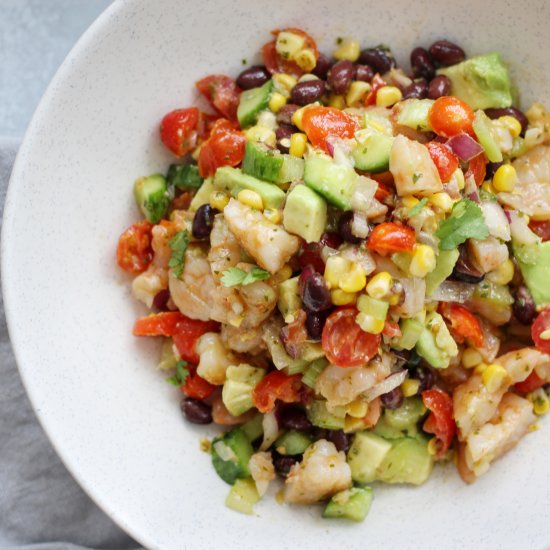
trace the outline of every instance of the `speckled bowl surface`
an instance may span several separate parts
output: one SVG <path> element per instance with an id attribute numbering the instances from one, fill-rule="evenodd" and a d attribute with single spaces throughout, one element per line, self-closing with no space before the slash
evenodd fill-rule
<path id="1" fill-rule="evenodd" d="M 550 547 L 548 526 L 550 503 L 550 421 L 543 419 L 540 430 L 530 435 L 473 486 L 463 485 L 453 467 L 439 468 L 427 484 L 419 488 L 392 486 L 375 488 L 375 499 L 368 519 L 360 525 L 320 519 L 320 509 L 279 506 L 272 497 L 258 504 L 255 518 L 239 515 L 223 507 L 228 486 L 215 475 L 207 455 L 199 451 L 199 438 L 214 433 L 182 422 L 177 393 L 155 369 L 159 343 L 131 337 L 133 319 L 144 312 L 129 294 L 129 280 L 115 268 L 114 252 L 120 232 L 138 217 L 131 190 L 135 177 L 167 168 L 170 159 L 158 140 L 158 122 L 166 111 L 191 104 L 196 98 L 193 81 L 214 71 L 237 75 L 243 59 L 251 61 L 274 27 L 303 26 L 318 39 L 323 50 L 330 51 L 337 36 L 357 36 L 365 46 L 388 43 L 405 65 L 411 48 L 445 36 L 458 42 L 471 54 L 497 50 L 510 62 L 525 105 L 537 98 L 550 101 L 550 4 L 544 1 L 382 2 L 351 0 L 342 4 L 325 0 L 302 2 L 291 0 L 242 2 L 220 1 L 133 0 L 117 2 L 102 15 L 71 52 L 46 93 L 28 131 L 13 172 L 4 219 L 2 247 L 3 286 L 10 332 L 23 379 L 38 415 L 59 454 L 82 486 L 112 518 L 148 548 L 222 548 L 227 549 L 412 548 L 541 549 Z"/>

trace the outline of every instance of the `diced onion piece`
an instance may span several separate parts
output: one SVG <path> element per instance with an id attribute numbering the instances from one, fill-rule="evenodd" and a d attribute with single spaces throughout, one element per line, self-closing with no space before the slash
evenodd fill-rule
<path id="1" fill-rule="evenodd" d="M 480 205 L 484 216 L 485 222 L 489 230 L 489 233 L 493 236 L 504 241 L 509 241 L 511 237 L 510 226 L 502 208 L 496 201 L 489 200 L 487 201 L 482 201 Z"/>
<path id="2" fill-rule="evenodd" d="M 468 162 L 483 152 L 483 147 L 469 135 L 465 133 L 461 133 L 455 136 L 454 136 L 447 141 L 447 144 L 456 155 L 464 162 Z"/>
<path id="3" fill-rule="evenodd" d="M 363 393 L 363 395 L 367 401 L 371 401 L 378 397 L 391 391 L 402 384 L 405 379 L 407 375 L 408 371 L 404 369 L 402 371 L 393 373 L 382 381 Z"/>
<path id="4" fill-rule="evenodd" d="M 260 451 L 265 451 L 274 443 L 277 438 L 279 434 L 279 428 L 277 420 L 273 411 L 265 414 L 262 421 L 262 425 L 264 434 L 264 438 L 260 447 Z"/>
<path id="5" fill-rule="evenodd" d="M 435 301 L 450 302 L 463 303 L 470 299 L 473 294 L 475 289 L 475 285 L 456 281 L 452 281 L 446 280 L 433 292 L 430 298 Z"/>
<path id="6" fill-rule="evenodd" d="M 364 239 L 369 235 L 370 229 L 366 215 L 362 213 L 358 212 L 354 212 L 353 218 L 351 226 L 351 230 L 353 235 L 359 238 Z"/>
<path id="7" fill-rule="evenodd" d="M 354 212 L 367 213 L 371 205 L 374 196 L 378 188 L 378 183 L 370 178 L 363 176 L 358 176 L 353 194 L 351 200 L 351 205 Z"/>
<path id="8" fill-rule="evenodd" d="M 521 215 L 515 211 L 507 211 L 507 213 L 510 218 L 510 225 L 511 235 L 515 242 L 525 245 L 533 244 L 539 241 L 541 239 L 529 228 L 526 216 Z"/>

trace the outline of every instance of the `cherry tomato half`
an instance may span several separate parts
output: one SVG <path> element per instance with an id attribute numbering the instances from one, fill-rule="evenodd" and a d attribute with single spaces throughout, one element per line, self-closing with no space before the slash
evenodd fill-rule
<path id="1" fill-rule="evenodd" d="M 423 426 L 423 430 L 429 433 L 433 433 L 437 439 L 437 450 L 436 457 L 442 458 L 450 446 L 456 433 L 456 424 L 453 415 L 453 401 L 450 395 L 443 391 L 438 389 L 430 389 L 422 392 L 422 400 L 427 409 L 431 411 Z"/>
<path id="2" fill-rule="evenodd" d="M 134 336 L 164 336 L 169 337 L 175 335 L 177 324 L 182 320 L 186 318 L 179 312 L 162 312 L 150 315 L 137 319 L 134 325 L 133 332 Z"/>
<path id="3" fill-rule="evenodd" d="M 215 74 L 206 77 L 196 82 L 196 87 L 206 98 L 214 108 L 223 116 L 231 120 L 236 120 L 236 112 L 239 104 L 240 90 L 233 79 L 228 76 Z"/>
<path id="4" fill-rule="evenodd" d="M 439 173 L 442 182 L 445 183 L 449 181 L 452 175 L 459 166 L 459 159 L 450 149 L 443 144 L 438 142 L 433 141 L 426 144 L 431 157 Z"/>
<path id="5" fill-rule="evenodd" d="M 473 134 L 472 124 L 474 119 L 474 113 L 467 103 L 453 96 L 444 96 L 436 99 L 429 112 L 429 121 L 432 128 L 435 133 L 441 136 L 449 138 L 463 132 Z"/>
<path id="6" fill-rule="evenodd" d="M 172 335 L 174 343 L 182 359 L 193 364 L 198 364 L 200 358 L 196 350 L 196 344 L 198 339 L 204 334 L 208 332 L 217 332 L 219 329 L 219 323 L 212 321 L 204 321 L 192 319 L 182 315 L 175 327 Z"/>
<path id="7" fill-rule="evenodd" d="M 550 240 L 550 220 L 543 221 L 539 221 L 531 220 L 529 224 L 530 229 L 538 235 L 544 242 Z"/>
<path id="8" fill-rule="evenodd" d="M 367 248 L 381 255 L 385 255 L 397 252 L 412 252 L 416 241 L 416 234 L 413 229 L 393 222 L 384 222 L 374 227 L 369 236 L 367 243 Z"/>
<path id="9" fill-rule="evenodd" d="M 181 387 L 181 391 L 188 396 L 193 398 L 202 400 L 210 397 L 216 388 L 216 387 L 197 374 L 196 370 L 192 370 L 185 379 L 185 383 Z"/>
<path id="10" fill-rule="evenodd" d="M 484 343 L 484 335 L 479 320 L 467 308 L 455 303 L 451 303 L 441 302 L 439 306 L 439 312 L 451 323 L 451 330 L 457 341 L 462 342 L 466 339 L 472 345 L 477 348 L 483 347 Z"/>
<path id="11" fill-rule="evenodd" d="M 194 149 L 197 144 L 197 132 L 196 130 L 199 119 L 199 112 L 197 108 L 193 107 L 191 108 L 175 110 L 165 115 L 160 124 L 160 136 L 164 145 L 178 157 L 182 157 Z"/>
<path id="12" fill-rule="evenodd" d="M 486 170 L 487 160 L 484 153 L 478 155 L 469 161 L 467 172 L 463 175 L 467 178 L 472 175 L 477 186 L 479 186 L 484 182 L 486 174 Z"/>
<path id="13" fill-rule="evenodd" d="M 125 271 L 133 275 L 137 275 L 145 271 L 149 266 L 153 258 L 153 251 L 151 246 L 152 238 L 151 232 L 153 224 L 145 220 L 129 227 L 119 238 L 116 254 L 118 266 Z"/>
<path id="14" fill-rule="evenodd" d="M 547 332 L 550 328 L 550 307 L 543 310 L 536 318 L 532 325 L 531 334 L 536 347 L 541 351 L 545 353 L 550 353 L 550 338 L 545 338 Z"/>
<path id="15" fill-rule="evenodd" d="M 329 136 L 335 136 L 345 139 L 352 138 L 355 132 L 359 127 L 358 121 L 354 118 L 342 111 L 332 107 L 319 106 L 306 109 L 303 114 L 302 121 L 302 127 L 309 140 L 314 146 L 322 148 L 326 152 L 328 152 L 326 140 Z"/>
<path id="16" fill-rule="evenodd" d="M 202 177 L 212 176 L 220 166 L 236 166 L 242 162 L 244 155 L 246 139 L 243 134 L 237 129 L 237 125 L 225 119 L 219 119 L 215 123 L 209 138 L 203 144 L 200 151 L 198 161 L 199 172 Z"/>
<path id="17" fill-rule="evenodd" d="M 336 310 L 328 317 L 322 332 L 322 347 L 330 362 L 340 367 L 352 367 L 364 365 L 377 354 L 381 339 L 380 335 L 374 335 L 363 331 L 355 321 L 358 311 L 352 307 L 344 307 Z"/>
<path id="18" fill-rule="evenodd" d="M 545 385 L 545 380 L 539 377 L 534 369 L 525 380 L 521 382 L 515 383 L 514 387 L 517 391 L 523 394 L 527 394 Z"/>
<path id="19" fill-rule="evenodd" d="M 267 413 L 273 409 L 277 400 L 287 403 L 300 402 L 302 384 L 300 375 L 288 375 L 281 371 L 273 371 L 263 378 L 256 386 L 253 391 L 252 397 L 254 405 L 260 412 Z"/>

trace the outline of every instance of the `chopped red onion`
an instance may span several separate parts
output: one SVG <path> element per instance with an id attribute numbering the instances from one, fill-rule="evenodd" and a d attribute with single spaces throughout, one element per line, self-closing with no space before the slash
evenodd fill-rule
<path id="1" fill-rule="evenodd" d="M 467 162 L 474 158 L 484 151 L 483 147 L 469 135 L 465 133 L 461 133 L 455 136 L 454 136 L 447 141 L 447 144 L 451 149 L 462 161 Z"/>
<path id="2" fill-rule="evenodd" d="M 512 218 L 511 214 L 509 210 L 504 210 L 504 213 L 509 223 L 512 223 Z"/>
<path id="3" fill-rule="evenodd" d="M 327 150 L 331 157 L 335 156 L 334 155 L 334 144 L 327 140 L 325 141 L 327 149 Z"/>

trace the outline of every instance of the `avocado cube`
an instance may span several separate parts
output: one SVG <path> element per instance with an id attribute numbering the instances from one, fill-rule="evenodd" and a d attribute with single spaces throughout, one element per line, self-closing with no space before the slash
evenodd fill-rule
<path id="1" fill-rule="evenodd" d="M 304 185 L 298 185 L 288 194 L 283 213 L 283 224 L 285 229 L 290 233 L 296 234 L 308 242 L 315 242 L 319 241 L 325 229 L 327 221 L 327 206 L 324 200 L 319 195 L 309 188 Z"/>

